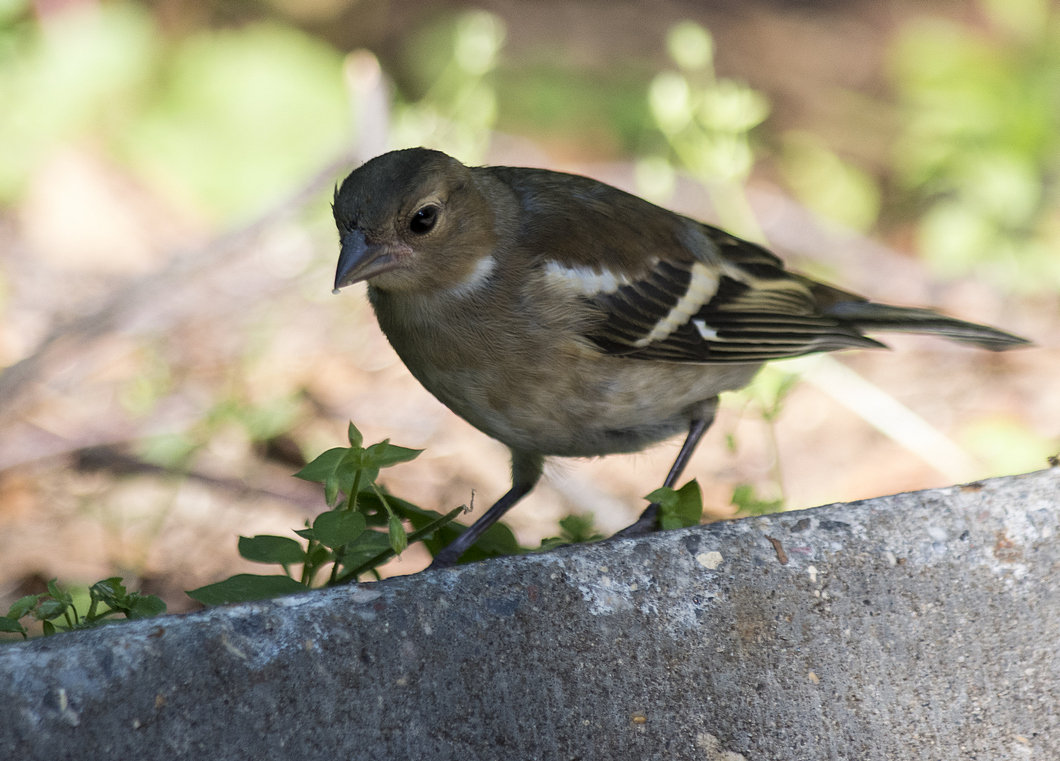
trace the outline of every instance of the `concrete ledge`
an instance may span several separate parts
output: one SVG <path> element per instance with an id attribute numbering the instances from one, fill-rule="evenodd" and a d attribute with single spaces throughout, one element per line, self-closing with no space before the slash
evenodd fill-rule
<path id="1" fill-rule="evenodd" d="M 1017 477 L 758 518 L 389 580 L 382 583 L 134 623 L 0 647 L 0 757 L 24 759 L 544 759 L 698 759 L 706 761 L 864 759 L 1060 759 L 1060 469 Z"/>

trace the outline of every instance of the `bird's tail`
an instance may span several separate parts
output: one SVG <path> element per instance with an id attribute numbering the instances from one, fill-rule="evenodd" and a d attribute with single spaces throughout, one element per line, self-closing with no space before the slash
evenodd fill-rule
<path id="1" fill-rule="evenodd" d="M 833 303 L 824 308 L 825 313 L 853 326 L 860 331 L 871 332 L 877 331 L 934 334 L 953 340 L 972 344 L 991 351 L 1000 351 L 1031 344 L 1028 340 L 994 328 L 948 317 L 927 309 L 899 307 L 866 301 L 846 300 Z"/>

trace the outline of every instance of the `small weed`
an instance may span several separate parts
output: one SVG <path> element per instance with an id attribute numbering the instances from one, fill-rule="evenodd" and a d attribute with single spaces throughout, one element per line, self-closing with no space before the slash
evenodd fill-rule
<path id="1" fill-rule="evenodd" d="M 166 612 L 166 604 L 157 596 L 127 591 L 120 578 L 112 577 L 95 583 L 88 590 L 88 610 L 82 614 L 75 603 L 74 594 L 68 589 L 60 586 L 55 579 L 48 582 L 46 593 L 24 596 L 12 605 L 5 616 L 0 617 L 0 632 L 18 634 L 27 639 L 30 633 L 21 619 L 40 620 L 45 636 L 58 632 L 90 628 L 112 622 L 120 616 L 130 619 L 148 618 Z"/>

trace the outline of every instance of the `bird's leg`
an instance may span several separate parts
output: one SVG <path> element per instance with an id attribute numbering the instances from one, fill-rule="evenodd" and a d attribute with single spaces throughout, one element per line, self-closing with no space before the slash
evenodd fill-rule
<path id="1" fill-rule="evenodd" d="M 512 451 L 512 488 L 499 499 L 471 526 L 437 554 L 429 567 L 434 569 L 452 566 L 481 536 L 490 527 L 531 490 L 540 478 L 543 467 L 543 460 L 542 456 Z"/>
<path id="2" fill-rule="evenodd" d="M 675 488 L 678 481 L 702 436 L 713 422 L 716 400 L 712 400 L 709 406 L 705 405 L 702 414 L 691 420 L 688 434 L 663 484 L 664 487 Z M 619 537 L 631 537 L 642 536 L 657 530 L 660 504 L 652 502 L 634 523 L 613 535 Z"/>

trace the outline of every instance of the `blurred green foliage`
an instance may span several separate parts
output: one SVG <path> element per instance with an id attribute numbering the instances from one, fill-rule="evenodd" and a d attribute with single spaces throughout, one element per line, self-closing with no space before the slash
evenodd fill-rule
<path id="1" fill-rule="evenodd" d="M 781 149 L 778 155 L 778 166 L 787 185 L 797 199 L 824 220 L 835 222 L 846 228 L 862 232 L 870 231 L 877 221 L 880 207 L 881 195 L 877 181 L 866 171 L 832 151 L 819 136 L 805 130 L 792 130 L 781 137 Z"/>
<path id="2" fill-rule="evenodd" d="M 7 3 L 0 23 L 0 102 L 6 104 L 0 117 L 0 142 L 6 146 L 4 162 L 0 162 L 0 201 L 11 202 L 23 188 L 30 174 L 57 143 L 80 136 L 94 135 L 112 128 L 144 81 L 143 72 L 152 66 L 152 34 L 148 17 L 129 6 L 109 6 L 98 11 L 73 12 L 55 20 L 47 32 L 28 18 L 28 3 Z"/>
<path id="3" fill-rule="evenodd" d="M 977 279 L 992 280 L 1012 289 L 1054 291 L 1060 284 L 1060 55 L 1060 10 L 1047 0 L 981 0 L 980 5 L 990 24 L 986 29 L 932 17 L 911 23 L 894 45 L 892 68 L 904 125 L 893 154 L 896 176 L 914 203 L 924 208 L 916 223 L 918 248 L 942 277 L 974 273 Z"/>
<path id="4" fill-rule="evenodd" d="M 606 155 L 611 152 L 630 154 L 637 152 L 653 122 L 643 91 L 645 79 L 651 76 L 650 69 L 632 62 L 624 66 L 616 66 L 603 74 L 596 72 L 573 72 L 570 64 L 549 57 L 518 65 L 500 65 L 496 76 L 498 91 L 498 128 L 554 142 L 570 141 L 590 153 Z"/>
<path id="5" fill-rule="evenodd" d="M 758 492 L 754 485 L 745 483 L 736 485 L 731 496 L 731 502 L 737 510 L 737 514 L 741 516 L 770 514 L 784 510 L 784 499 L 763 498 Z"/>
<path id="6" fill-rule="evenodd" d="M 147 10 L 129 3 L 88 4 L 49 15 L 41 24 L 27 22 L 23 13 L 9 12 L 0 32 L 0 101 L 11 105 L 0 119 L 0 141 L 9 148 L 0 167 L 0 202 L 13 202 L 37 166 L 63 142 L 79 142 L 102 147 L 154 186 L 216 222 L 245 215 L 276 199 L 338 152 L 349 138 L 350 113 L 341 78 L 342 56 L 330 46 L 294 28 L 272 23 L 248 24 L 237 29 L 200 31 L 183 38 L 166 39 Z"/>
<path id="7" fill-rule="evenodd" d="M 483 11 L 472 11 L 446 18 L 414 35 L 407 46 L 409 69 L 420 96 L 412 102 L 406 102 L 395 109 L 390 145 L 395 148 L 427 144 L 457 156 L 466 163 L 477 164 L 484 160 L 498 111 L 494 73 L 506 35 L 505 25 L 497 16 Z"/>
<path id="8" fill-rule="evenodd" d="M 157 185 L 183 191 L 222 219 L 251 213 L 271 203 L 340 151 L 350 139 L 350 115 L 340 76 L 342 57 L 336 50 L 292 28 L 270 23 L 256 23 L 234 30 L 212 30 L 191 35 L 164 52 L 149 96 L 140 100 L 141 111 L 134 116 L 118 147 L 131 164 L 152 177 Z"/>
<path id="9" fill-rule="evenodd" d="M 180 35 L 164 34 L 148 6 L 124 2 L 80 5 L 34 19 L 27 0 L 0 2 L 0 102 L 14 105 L 0 113 L 0 140 L 9 148 L 0 167 L 0 203 L 14 203 L 34 170 L 57 146 L 70 141 L 101 147 L 155 187 L 214 221 L 227 221 L 264 206 L 350 143 L 353 109 L 342 83 L 342 52 L 280 19 Z M 1047 0 L 978 0 L 988 26 L 931 18 L 916 19 L 895 41 L 890 61 L 903 127 L 893 150 L 893 171 L 906 197 L 921 251 L 943 277 L 971 273 L 1020 289 L 1053 288 L 1060 282 L 1060 220 L 1056 174 L 1060 160 L 1060 12 Z M 694 21 L 675 24 L 663 42 L 672 66 L 653 75 L 648 61 L 630 61 L 586 77 L 561 55 L 544 53 L 524 66 L 504 64 L 505 23 L 490 12 L 439 13 L 404 36 L 398 49 L 409 91 L 396 97 L 390 133 L 392 147 L 428 142 L 474 163 L 483 159 L 494 127 L 584 139 L 639 155 L 637 179 L 643 193 L 664 202 L 672 191 L 677 167 L 711 188 L 719 219 L 740 234 L 759 237 L 741 190 L 755 164 L 755 133 L 770 112 L 762 93 L 714 72 L 714 38 Z M 764 137 L 778 148 L 769 156 L 798 200 L 823 216 L 857 230 L 872 229 L 880 204 L 877 179 L 834 151 L 808 128 Z"/>
<path id="10" fill-rule="evenodd" d="M 637 177 L 643 192 L 663 202 L 672 191 L 676 166 L 710 190 L 717 216 L 725 226 L 746 237 L 762 238 L 746 200 L 745 186 L 755 162 L 750 132 L 764 121 L 769 112 L 769 103 L 761 93 L 737 81 L 717 76 L 713 66 L 714 44 L 708 30 L 687 20 L 672 27 L 667 37 L 667 51 L 677 68 L 660 72 L 650 82 L 647 98 L 656 128 L 663 139 L 662 147 L 639 161 Z"/>
<path id="11" fill-rule="evenodd" d="M 749 415 L 763 423 L 770 464 L 769 483 L 751 484 L 737 484 L 732 494 L 731 501 L 740 514 L 764 514 L 785 509 L 785 490 L 782 452 L 777 435 L 777 426 L 788 396 L 799 380 L 800 375 L 787 369 L 785 364 L 767 364 L 755 377 L 751 384 L 739 391 L 729 394 L 723 403 L 739 410 L 738 419 L 744 419 Z M 726 434 L 726 443 L 730 452 L 737 453 L 740 441 L 733 429 Z"/>

